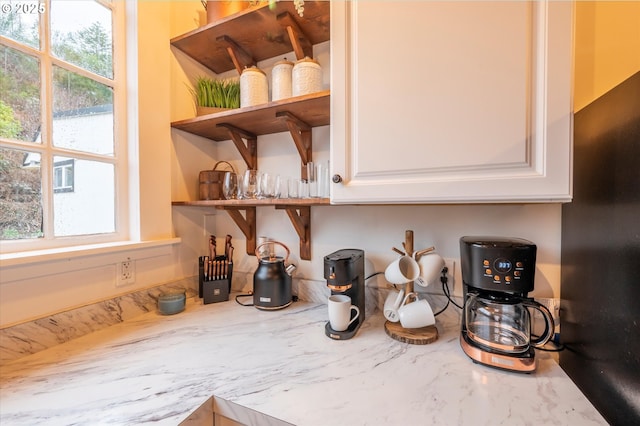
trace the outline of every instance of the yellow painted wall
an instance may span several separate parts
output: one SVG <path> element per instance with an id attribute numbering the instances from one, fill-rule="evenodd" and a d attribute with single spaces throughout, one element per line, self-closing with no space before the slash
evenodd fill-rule
<path id="1" fill-rule="evenodd" d="M 576 4 L 575 37 L 574 102 L 574 112 L 579 110 L 626 79 L 640 70 L 640 1 L 579 1 Z"/>
<path id="2" fill-rule="evenodd" d="M 140 193 L 140 227 L 142 240 L 159 239 L 171 237 L 170 175 L 165 170 L 170 161 L 171 133 L 167 124 L 170 120 L 170 110 L 169 71 L 171 57 L 167 47 L 170 35 L 169 26 L 171 11 L 168 3 L 160 2 L 140 1 L 138 5 L 138 97 L 139 165 Z"/>

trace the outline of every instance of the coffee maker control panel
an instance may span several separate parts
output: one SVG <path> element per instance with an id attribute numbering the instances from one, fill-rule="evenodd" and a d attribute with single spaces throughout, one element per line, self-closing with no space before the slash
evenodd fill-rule
<path id="1" fill-rule="evenodd" d="M 523 279 L 523 275 L 526 277 L 528 271 L 525 270 L 524 263 L 523 261 L 514 261 L 504 258 L 499 258 L 494 260 L 490 259 L 483 259 L 484 276 L 492 279 L 494 284 L 500 284 L 504 283 L 506 286 Z"/>
<path id="2" fill-rule="evenodd" d="M 536 246 L 532 242 L 521 239 L 478 237 L 462 237 L 460 241 L 462 278 L 464 283 L 469 286 L 480 289 L 512 293 L 526 293 L 532 291 L 534 287 L 536 252 Z"/>

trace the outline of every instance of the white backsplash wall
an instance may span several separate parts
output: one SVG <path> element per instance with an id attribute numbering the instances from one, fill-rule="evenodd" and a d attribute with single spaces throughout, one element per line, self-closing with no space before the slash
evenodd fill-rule
<path id="1" fill-rule="evenodd" d="M 538 253 L 534 297 L 560 297 L 560 206 L 548 204 L 525 205 L 444 205 L 425 206 L 333 206 L 311 207 L 312 261 L 304 261 L 299 259 L 299 241 L 285 212 L 266 207 L 258 208 L 257 223 L 258 234 L 267 236 L 284 243 L 292 250 L 291 261 L 299 267 L 294 276 L 310 280 L 323 280 L 323 256 L 343 248 L 359 248 L 365 251 L 366 261 L 366 275 L 383 270 L 397 255 L 390 250 L 392 246 L 400 247 L 407 229 L 413 230 L 416 250 L 434 245 L 442 257 L 455 259 L 454 286 L 456 295 L 461 295 L 461 284 L 458 239 L 464 235 L 488 235 L 527 238 L 538 245 Z M 244 237 L 235 224 L 225 213 L 219 212 L 216 217 L 217 235 L 231 234 L 234 239 L 236 270 L 252 272 L 257 268 L 256 257 L 246 255 Z M 368 285 L 385 286 L 384 277 L 377 277 L 376 282 Z"/>
<path id="2" fill-rule="evenodd" d="M 301 261 L 299 257 L 299 239 L 285 212 L 269 207 L 257 207 L 257 234 L 275 239 L 287 245 L 292 253 L 291 261 L 298 266 L 295 277 L 323 281 L 323 256 L 342 248 L 359 248 L 365 250 L 367 275 L 384 269 L 397 256 L 390 248 L 394 246 L 400 248 L 405 237 L 405 230 L 413 230 L 415 250 L 434 245 L 442 257 L 455 259 L 455 294 L 461 294 L 458 238 L 465 235 L 485 235 L 526 238 L 538 245 L 538 255 L 534 297 L 560 297 L 560 238 L 561 204 L 463 204 L 459 205 L 414 205 L 320 206 L 311 208 L 312 261 Z M 300 159 L 288 132 L 258 137 L 259 169 L 287 176 L 299 176 Z M 257 266 L 256 257 L 246 255 L 244 235 L 224 211 L 215 211 L 216 235 L 232 234 L 234 242 L 237 270 L 253 272 Z M 328 125 L 313 130 L 314 161 L 326 161 L 328 157 Z M 242 171 L 246 169 L 231 141 L 218 143 L 218 158 L 229 160 Z M 382 277 L 378 277 L 370 286 L 382 286 L 387 285 Z M 180 235 L 185 242 L 186 235 Z"/>

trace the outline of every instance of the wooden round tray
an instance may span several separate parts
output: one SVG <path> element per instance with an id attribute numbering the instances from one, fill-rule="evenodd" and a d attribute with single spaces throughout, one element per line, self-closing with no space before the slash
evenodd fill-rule
<path id="1" fill-rule="evenodd" d="M 385 327 L 385 332 L 392 338 L 401 342 L 412 344 L 422 345 L 432 343 L 436 341 L 438 337 L 438 332 L 435 325 L 419 328 L 409 329 L 403 328 L 399 322 L 395 323 L 386 320 L 384 327 Z"/>

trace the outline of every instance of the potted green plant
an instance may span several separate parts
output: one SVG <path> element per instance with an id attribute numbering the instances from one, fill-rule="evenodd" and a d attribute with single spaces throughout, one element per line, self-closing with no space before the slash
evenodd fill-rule
<path id="1" fill-rule="evenodd" d="M 240 85 L 238 79 L 218 79 L 201 76 L 196 79 L 195 86 L 191 91 L 195 101 L 197 115 L 203 115 L 218 112 L 224 109 L 240 108 Z"/>

